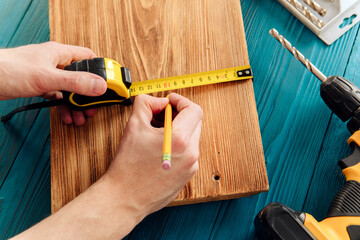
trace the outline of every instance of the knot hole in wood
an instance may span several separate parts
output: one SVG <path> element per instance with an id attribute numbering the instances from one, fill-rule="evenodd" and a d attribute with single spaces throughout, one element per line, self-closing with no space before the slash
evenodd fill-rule
<path id="1" fill-rule="evenodd" d="M 218 181 L 220 178 L 219 174 L 213 174 L 213 179 L 216 181 Z"/>

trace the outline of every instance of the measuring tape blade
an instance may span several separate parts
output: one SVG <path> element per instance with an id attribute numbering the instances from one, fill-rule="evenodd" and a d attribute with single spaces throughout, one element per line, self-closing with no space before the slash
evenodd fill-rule
<path id="1" fill-rule="evenodd" d="M 219 83 L 242 80 L 252 79 L 253 77 L 251 69 L 249 65 L 224 69 L 205 72 L 184 75 L 172 77 L 150 80 L 137 82 L 133 82 L 130 89 L 131 96 L 136 96 L 142 94 L 146 94 L 179 89 L 200 86 Z"/>

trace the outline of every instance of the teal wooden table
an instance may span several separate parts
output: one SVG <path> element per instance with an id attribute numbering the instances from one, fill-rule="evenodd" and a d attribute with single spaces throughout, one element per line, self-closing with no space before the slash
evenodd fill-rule
<path id="1" fill-rule="evenodd" d="M 254 216 L 270 202 L 277 201 L 284 203 L 295 209 L 308 212 L 318 219 L 322 219 L 325 215 L 332 199 L 345 181 L 337 164 L 338 160 L 351 153 L 346 141 L 350 135 L 345 126 L 325 105 L 319 95 L 320 82 L 267 33 L 273 26 L 327 75 L 342 75 L 360 86 L 360 43 L 359 24 L 354 27 L 331 46 L 327 46 L 305 27 L 275 0 L 241 0 L 250 61 L 254 74 L 254 87 L 262 137 L 270 186 L 269 192 L 242 199 L 205 203 L 178 207 L 166 208 L 146 218 L 128 235 L 127 239 L 255 239 L 253 222 Z M 17 115 L 7 124 L 0 123 L 0 238 L 6 239 L 17 234 L 50 215 L 50 138 L 49 109 L 25 112 Z M 48 0 L 0 0 L 0 47 L 4 48 L 49 41 Z M 15 107 L 38 101 L 39 97 L 30 99 L 19 99 L 0 102 L 0 115 L 4 115 Z"/>

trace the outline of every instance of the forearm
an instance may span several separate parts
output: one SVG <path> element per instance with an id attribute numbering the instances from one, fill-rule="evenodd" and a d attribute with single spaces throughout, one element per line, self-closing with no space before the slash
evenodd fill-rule
<path id="1" fill-rule="evenodd" d="M 7 97 L 10 95 L 9 92 L 10 91 L 12 86 L 10 86 L 11 82 L 8 75 L 6 58 L 8 54 L 6 54 L 7 50 L 8 49 L 0 49 L 0 100 L 7 100 L 12 98 L 14 97 Z"/>
<path id="2" fill-rule="evenodd" d="M 106 179 L 101 179 L 86 191 L 53 215 L 14 238 L 14 240 L 27 239 L 87 239 L 91 240 L 100 239 L 120 239 L 124 237 L 142 220 L 143 216 L 130 204 L 125 202 L 127 198 L 119 195 L 119 193 L 114 193 L 114 187 L 111 182 Z"/>

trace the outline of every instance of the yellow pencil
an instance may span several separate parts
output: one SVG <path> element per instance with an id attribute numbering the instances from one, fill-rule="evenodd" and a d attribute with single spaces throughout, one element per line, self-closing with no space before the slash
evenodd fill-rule
<path id="1" fill-rule="evenodd" d="M 171 140 L 172 120 L 172 107 L 170 103 L 168 103 L 165 109 L 164 128 L 164 137 L 163 148 L 162 161 L 162 165 L 163 169 L 167 170 L 168 169 L 171 167 Z"/>

